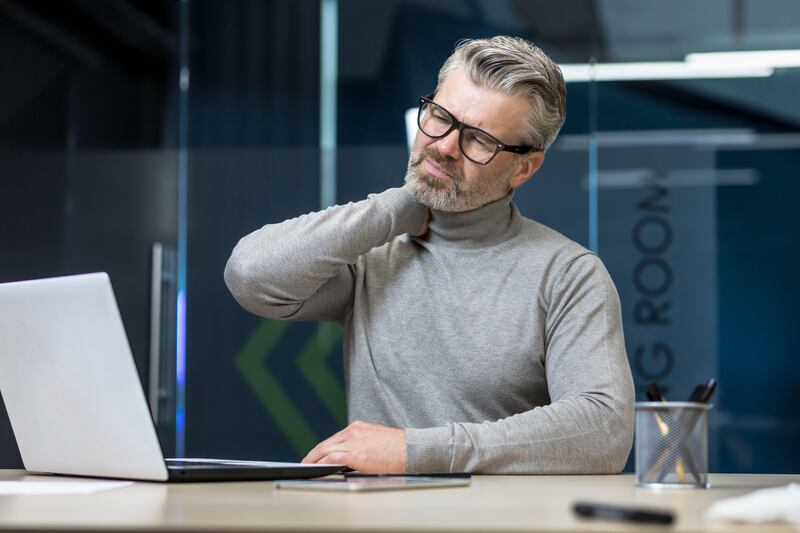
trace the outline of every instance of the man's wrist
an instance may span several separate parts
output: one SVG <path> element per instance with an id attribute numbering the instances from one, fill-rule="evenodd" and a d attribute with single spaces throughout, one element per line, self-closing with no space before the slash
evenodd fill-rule
<path id="1" fill-rule="evenodd" d="M 452 461 L 452 443 L 453 435 L 452 426 L 446 426 L 420 429 L 410 428 L 405 428 L 406 452 L 406 473 L 431 473 L 450 472 Z"/>
<path id="2" fill-rule="evenodd" d="M 391 235 L 395 236 L 407 233 L 413 234 L 419 231 L 425 222 L 426 208 L 415 200 L 405 188 L 392 188 L 377 194 L 368 195 L 370 199 L 377 202 L 391 216 L 392 222 Z"/>

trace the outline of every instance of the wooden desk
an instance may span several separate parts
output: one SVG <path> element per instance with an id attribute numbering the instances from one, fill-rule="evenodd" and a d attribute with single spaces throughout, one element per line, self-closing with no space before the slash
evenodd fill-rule
<path id="1" fill-rule="evenodd" d="M 276 490 L 272 482 L 185 484 L 138 483 L 126 488 L 84 496 L 0 496 L 0 530 L 159 531 L 453 531 L 520 531 L 543 532 L 585 531 L 602 532 L 642 530 L 776 532 L 799 531 L 787 525 L 736 526 L 703 522 L 702 513 L 713 500 L 742 494 L 758 488 L 800 482 L 800 475 L 711 475 L 712 489 L 659 491 L 634 488 L 632 475 L 615 476 L 473 476 L 472 487 L 363 493 L 326 493 Z M 571 503 L 579 499 L 674 508 L 678 513 L 677 523 L 671 528 L 632 526 L 619 523 L 577 520 L 571 513 Z M 19 479 L 24 471 L 0 470 L 0 480 Z"/>

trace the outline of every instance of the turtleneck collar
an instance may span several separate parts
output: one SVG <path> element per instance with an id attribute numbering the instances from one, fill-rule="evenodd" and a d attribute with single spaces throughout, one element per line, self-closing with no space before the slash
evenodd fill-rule
<path id="1" fill-rule="evenodd" d="M 448 212 L 431 210 L 431 218 L 429 224 L 429 230 L 423 239 L 433 244 L 464 248 L 477 248 L 496 244 L 504 241 L 513 236 L 518 230 L 519 222 L 521 218 L 516 207 L 512 202 L 513 190 L 507 196 L 473 210 L 464 212 Z"/>

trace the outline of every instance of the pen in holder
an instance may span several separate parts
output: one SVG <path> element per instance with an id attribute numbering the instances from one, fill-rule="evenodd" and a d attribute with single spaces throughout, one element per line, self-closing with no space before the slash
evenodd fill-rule
<path id="1" fill-rule="evenodd" d="M 686 488 L 708 488 L 708 435 L 707 414 L 712 405 L 696 402 L 638 402 L 636 406 L 635 451 L 636 473 L 636 485 L 643 487 Z"/>

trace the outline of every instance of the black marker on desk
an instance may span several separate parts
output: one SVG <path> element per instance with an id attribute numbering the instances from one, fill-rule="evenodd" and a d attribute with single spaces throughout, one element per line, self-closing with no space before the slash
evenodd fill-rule
<path id="1" fill-rule="evenodd" d="M 671 511 L 663 510 L 628 507 L 606 504 L 599 504 L 584 502 L 578 502 L 573 505 L 573 510 L 579 517 L 613 520 L 628 522 L 655 524 L 665 525 L 670 524 L 674 521 L 674 515 Z"/>

